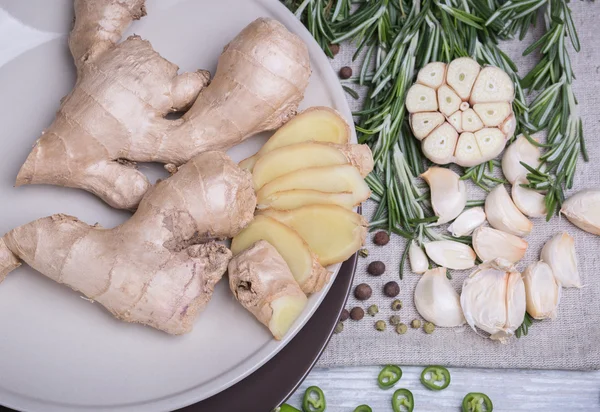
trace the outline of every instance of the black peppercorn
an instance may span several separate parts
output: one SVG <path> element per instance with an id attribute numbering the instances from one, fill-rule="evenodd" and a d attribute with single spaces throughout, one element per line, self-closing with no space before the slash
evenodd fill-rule
<path id="1" fill-rule="evenodd" d="M 365 314 L 363 309 L 360 307 L 354 307 L 350 312 L 350 318 L 357 321 L 363 319 L 364 315 Z"/>
<path id="2" fill-rule="evenodd" d="M 362 283 L 362 284 L 357 285 L 354 292 L 355 296 L 358 300 L 366 300 L 370 298 L 372 294 L 372 290 L 370 286 L 366 283 Z"/>
<path id="3" fill-rule="evenodd" d="M 386 283 L 384 287 L 384 294 L 389 297 L 393 297 L 397 296 L 400 292 L 400 288 L 397 282 L 393 281 L 389 281 L 391 282 Z"/>
<path id="4" fill-rule="evenodd" d="M 387 244 L 389 242 L 390 238 L 388 233 L 384 231 L 380 231 L 375 234 L 375 235 L 373 239 L 374 244 L 378 245 L 379 246 L 383 246 Z"/>
<path id="5" fill-rule="evenodd" d="M 350 314 L 348 310 L 344 308 L 341 313 L 340 316 L 340 321 L 345 321 L 349 318 Z"/>
<path id="6" fill-rule="evenodd" d="M 385 271 L 386 268 L 384 263 L 380 261 L 373 261 L 368 265 L 367 270 L 368 273 L 374 276 L 378 276 L 382 275 Z"/>
<path id="7" fill-rule="evenodd" d="M 330 43 L 329 48 L 332 53 L 334 57 L 335 56 L 339 53 L 340 49 L 340 45 L 338 44 L 331 44 Z"/>
<path id="8" fill-rule="evenodd" d="M 339 77 L 342 79 L 349 79 L 352 75 L 352 70 L 350 67 L 346 66 L 344 67 L 342 67 L 339 72 Z"/>

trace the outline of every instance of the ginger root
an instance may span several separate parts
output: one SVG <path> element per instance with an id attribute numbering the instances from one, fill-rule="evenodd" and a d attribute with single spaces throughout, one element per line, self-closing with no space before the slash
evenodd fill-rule
<path id="1" fill-rule="evenodd" d="M 294 278 L 284 259 L 273 246 L 264 240 L 260 240 L 233 258 L 229 263 L 228 272 L 230 288 L 237 300 L 263 324 L 269 328 L 275 339 L 279 340 L 283 338 L 305 307 L 307 303 L 307 298 Z"/>
<path id="2" fill-rule="evenodd" d="M 136 162 L 157 162 L 179 166 L 199 153 L 210 150 L 224 150 L 259 132 L 277 129 L 294 115 L 306 89 L 310 73 L 309 55 L 305 44 L 281 24 L 271 19 L 260 18 L 249 25 L 227 45 L 219 59 L 216 75 L 208 88 L 209 73 L 205 71 L 177 74 L 178 67 L 160 56 L 149 43 L 138 36 L 132 36 L 118 44 L 123 32 L 132 21 L 145 15 L 144 0 L 75 0 L 75 24 L 69 39 L 69 45 L 77 67 L 78 79 L 74 89 L 64 98 L 52 125 L 42 133 L 17 176 L 16 185 L 35 184 L 49 184 L 84 189 L 98 196 L 115 208 L 135 209 L 150 186 L 148 179 L 135 168 Z M 179 120 L 164 118 L 168 113 L 190 108 Z"/>
<path id="3" fill-rule="evenodd" d="M 22 260 L 38 271 L 59 283 L 64 284 L 105 306 L 114 316 L 125 321 L 142 323 L 172 334 L 188 333 L 196 316 L 209 301 L 215 286 L 226 270 L 232 254 L 226 247 L 214 242 L 199 244 L 210 239 L 230 237 L 235 235 L 252 220 L 256 202 L 250 174 L 240 168 L 221 152 L 204 152 L 179 168 L 173 176 L 156 184 L 143 198 L 136 213 L 126 223 L 111 229 L 91 226 L 71 216 L 55 215 L 37 220 L 10 231 L 0 240 L 0 280 Z"/>

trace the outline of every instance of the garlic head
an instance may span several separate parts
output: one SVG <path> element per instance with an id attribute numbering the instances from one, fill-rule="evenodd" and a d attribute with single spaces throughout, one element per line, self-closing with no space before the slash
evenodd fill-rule
<path id="1" fill-rule="evenodd" d="M 573 287 L 579 288 L 582 286 L 577 266 L 577 260 L 575 248 L 574 238 L 567 233 L 563 232 L 556 235 L 548 241 L 543 247 L 541 253 L 541 260 L 545 261 L 551 268 L 557 281 L 564 287 L 568 288 Z"/>
<path id="2" fill-rule="evenodd" d="M 415 289 L 414 296 L 414 300 L 416 308 L 420 315 L 426 320 L 433 323 L 437 326 L 444 327 L 454 327 L 462 325 L 466 322 L 463 315 L 459 296 L 452 286 L 446 275 L 446 268 L 439 267 L 426 271 L 419 281 Z"/>
<path id="3" fill-rule="evenodd" d="M 482 207 L 475 207 L 467 210 L 460 214 L 447 229 L 454 237 L 458 237 L 470 235 L 475 229 L 485 223 L 486 219 L 485 213 Z"/>
<path id="4" fill-rule="evenodd" d="M 563 204 L 560 212 L 565 215 L 569 221 L 583 230 L 596 235 L 600 235 L 600 190 L 583 190 L 568 198 Z"/>
<path id="5" fill-rule="evenodd" d="M 430 259 L 440 266 L 458 270 L 468 269 L 475 266 L 476 255 L 472 248 L 465 244 L 458 242 L 446 240 L 442 240 L 440 241 L 434 241 L 426 243 L 424 245 L 427 255 Z"/>
<path id="6" fill-rule="evenodd" d="M 408 253 L 409 261 L 412 272 L 419 274 L 421 274 L 428 270 L 429 266 L 429 261 L 425 253 L 422 248 L 418 246 L 414 240 L 410 244 Z"/>
<path id="7" fill-rule="evenodd" d="M 526 236 L 531 232 L 533 225 L 531 221 L 517 208 L 503 185 L 499 183 L 487 196 L 485 202 L 485 211 L 489 224 L 496 229 L 518 236 Z"/>
<path id="8" fill-rule="evenodd" d="M 484 262 L 490 261 L 498 258 L 503 259 L 513 264 L 521 260 L 524 256 L 528 247 L 528 242 L 518 237 L 508 233 L 488 227 L 479 227 L 473 232 L 472 241 L 473 247 L 479 258 Z"/>
<path id="9" fill-rule="evenodd" d="M 526 305 L 527 311 L 534 319 L 553 319 L 556 317 L 557 307 L 560 300 L 561 288 L 556 279 L 550 266 L 542 260 L 529 265 L 526 269 L 523 274 L 526 296 Z"/>
<path id="10" fill-rule="evenodd" d="M 431 201 L 434 212 L 439 218 L 435 224 L 438 225 L 446 223 L 457 217 L 463 210 L 467 202 L 466 187 L 465 182 L 460 180 L 460 176 L 451 170 L 446 168 L 436 167 L 431 167 L 420 176 L 427 182 L 430 187 L 431 195 Z"/>
<path id="11" fill-rule="evenodd" d="M 525 177 L 528 172 L 526 168 L 519 163 L 522 162 L 530 166 L 535 169 L 539 168 L 541 153 L 540 148 L 534 145 L 523 135 L 520 135 L 505 151 L 502 158 L 502 170 L 505 177 L 511 184 L 515 184 L 516 180 L 520 177 Z"/>

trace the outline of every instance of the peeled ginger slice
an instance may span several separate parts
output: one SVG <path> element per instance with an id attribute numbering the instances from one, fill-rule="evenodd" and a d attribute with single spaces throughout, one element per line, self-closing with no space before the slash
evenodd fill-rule
<path id="1" fill-rule="evenodd" d="M 308 245 L 295 230 L 276 220 L 266 216 L 256 216 L 250 224 L 232 239 L 231 248 L 232 254 L 237 255 L 247 249 L 260 240 L 265 240 L 275 247 L 278 253 L 283 257 L 294 277 L 304 293 L 309 294 L 321 290 L 332 274 L 319 263 L 317 257 L 311 250 Z"/>
<path id="2" fill-rule="evenodd" d="M 293 229 L 306 241 L 310 248 L 318 257 L 320 264 L 325 266 L 344 261 L 354 254 L 364 243 L 367 231 L 367 221 L 360 215 L 336 205 L 312 205 L 286 211 L 268 210 L 259 213 L 277 220 Z"/>
<path id="3" fill-rule="evenodd" d="M 350 128 L 344 119 L 340 116 L 338 112 L 328 107 L 311 107 L 298 114 L 274 133 L 258 152 L 254 155 L 241 161 L 238 165 L 243 169 L 252 171 L 257 160 L 262 156 L 271 151 L 280 147 L 298 143 L 311 141 L 341 144 L 345 144 L 349 142 L 351 134 Z"/>
<path id="4" fill-rule="evenodd" d="M 278 210 L 286 210 L 295 209 L 304 206 L 318 204 L 334 204 L 343 207 L 347 209 L 351 209 L 367 199 L 361 199 L 351 192 L 328 193 L 309 189 L 295 189 L 275 193 L 264 199 L 264 203 L 257 204 L 257 209 L 262 210 L 270 208 Z"/>

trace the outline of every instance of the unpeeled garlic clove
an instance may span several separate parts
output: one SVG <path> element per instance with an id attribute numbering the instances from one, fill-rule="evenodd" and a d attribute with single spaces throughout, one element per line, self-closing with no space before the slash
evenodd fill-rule
<path id="1" fill-rule="evenodd" d="M 512 198 L 515 205 L 524 215 L 531 217 L 544 217 L 547 213 L 545 202 L 545 196 L 539 193 L 534 190 L 522 187 L 521 184 L 527 183 L 527 180 L 523 177 L 519 177 L 512 186 Z"/>
<path id="2" fill-rule="evenodd" d="M 474 330 L 478 328 L 490 334 L 491 339 L 507 343 L 509 337 L 513 335 L 522 322 L 526 311 L 526 297 L 524 283 L 520 273 L 507 261 L 500 259 L 482 264 L 464 281 L 460 301 L 466 321 Z"/>
<path id="3" fill-rule="evenodd" d="M 414 240 L 410 244 L 408 253 L 410 265 L 412 272 L 419 274 L 421 274 L 428 270 L 429 266 L 429 261 L 425 253 L 422 248 L 418 246 Z"/>
<path id="4" fill-rule="evenodd" d="M 579 288 L 582 286 L 577 266 L 577 259 L 575 249 L 574 238 L 567 233 L 563 232 L 556 235 L 547 242 L 542 249 L 541 254 L 541 260 L 545 261 L 551 267 L 555 277 L 561 286 L 566 287 L 575 287 Z"/>
<path id="5" fill-rule="evenodd" d="M 526 305 L 527 311 L 534 319 L 553 319 L 556 317 L 557 307 L 560 300 L 561 288 L 556 279 L 550 266 L 542 260 L 529 265 L 526 269 L 523 274 L 526 296 Z"/>
<path id="6" fill-rule="evenodd" d="M 511 263 L 515 263 L 521 260 L 524 256 L 528 247 L 528 242 L 518 237 L 508 233 L 488 227 L 478 227 L 473 233 L 472 240 L 473 246 L 478 257 L 484 262 L 490 261 L 499 258 L 506 260 Z"/>
<path id="7" fill-rule="evenodd" d="M 499 184 L 489 193 L 485 201 L 485 211 L 488 221 L 492 227 L 517 236 L 526 236 L 531 232 L 533 225 L 531 221 L 524 215 L 520 211 L 513 202 L 503 184 Z"/>
<path id="8" fill-rule="evenodd" d="M 486 216 L 482 207 L 475 207 L 467 210 L 460 214 L 447 229 L 454 237 L 458 237 L 470 235 L 475 229 L 483 224 L 486 220 Z"/>
<path id="9" fill-rule="evenodd" d="M 600 235 L 600 190 L 582 190 L 569 198 L 562 204 L 561 213 L 565 215 L 569 221 L 583 230 L 596 235 Z"/>
<path id="10" fill-rule="evenodd" d="M 462 312 L 459 295 L 454 289 L 446 276 L 446 268 L 441 267 L 426 271 L 419 281 L 415 289 L 414 300 L 416 308 L 420 315 L 426 320 L 433 323 L 437 326 L 444 327 L 454 327 L 462 325 L 466 322 Z"/>
<path id="11" fill-rule="evenodd" d="M 427 182 L 431 190 L 431 201 L 434 212 L 439 218 L 436 224 L 441 224 L 449 222 L 458 216 L 463 210 L 467 202 L 466 187 L 464 181 L 460 180 L 460 176 L 448 168 L 435 167 L 431 167 L 420 176 Z"/>
<path id="12" fill-rule="evenodd" d="M 427 256 L 437 264 L 452 269 L 461 270 L 470 268 L 475 266 L 476 255 L 472 248 L 465 244 L 458 242 L 446 240 L 439 241 L 433 241 L 424 244 Z"/>
<path id="13" fill-rule="evenodd" d="M 515 184 L 516 180 L 520 177 L 524 177 L 528 172 L 526 168 L 519 163 L 522 162 L 530 166 L 535 169 L 539 168 L 541 152 L 540 149 L 531 143 L 530 143 L 528 139 L 521 134 L 505 151 L 502 158 L 502 170 L 505 177 L 511 184 Z"/>

